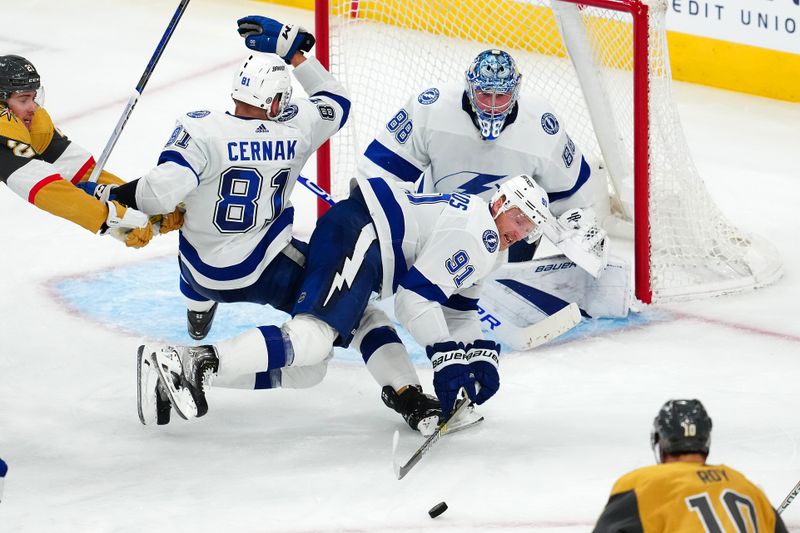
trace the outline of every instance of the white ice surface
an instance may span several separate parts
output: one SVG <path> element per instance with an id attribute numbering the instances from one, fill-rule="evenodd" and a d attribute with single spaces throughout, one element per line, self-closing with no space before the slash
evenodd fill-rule
<path id="1" fill-rule="evenodd" d="M 502 389 L 482 410 L 487 420 L 480 428 L 448 438 L 401 482 L 391 475 L 391 434 L 401 429 L 400 451 L 409 454 L 419 441 L 398 416 L 381 405 L 378 388 L 361 365 L 335 359 L 323 384 L 307 391 L 210 391 L 211 412 L 204 419 L 156 428 L 140 426 L 135 413 L 135 351 L 144 338 L 129 332 L 150 329 L 116 316 L 101 324 L 57 300 L 52 279 L 121 269 L 174 254 L 175 237 L 160 238 L 136 252 L 41 212 L 0 185 L 0 456 L 10 465 L 0 510 L 1 532 L 282 531 L 492 531 L 589 532 L 615 479 L 627 470 L 652 463 L 647 437 L 654 414 L 671 397 L 700 397 L 715 420 L 711 462 L 724 462 L 747 473 L 777 505 L 799 479 L 800 328 L 797 309 L 800 292 L 797 207 L 800 203 L 800 105 L 678 84 L 676 96 L 696 161 L 720 207 L 737 223 L 772 240 L 783 256 L 786 274 L 776 285 L 747 294 L 670 306 L 674 319 L 576 339 L 532 352 L 503 356 Z M 99 155 L 173 11 L 176 0 L 60 1 L 28 0 L 5 7 L 0 53 L 21 53 L 36 63 L 47 88 L 47 107 L 58 125 L 74 140 Z M 193 0 L 107 166 L 124 178 L 133 179 L 152 166 L 179 113 L 202 108 L 229 109 L 229 73 L 246 52 L 235 31 L 235 18 L 255 12 L 313 27 L 312 13 L 257 2 Z M 299 187 L 295 196 L 301 233 L 310 229 L 310 195 Z M 789 525 L 800 532 L 800 503 L 783 514 Z M 426 510 L 444 500 L 451 509 L 432 522 Z M 98 298 L 112 301 L 128 294 L 105 287 Z M 420 365 L 420 378 L 430 387 L 431 369 Z"/>

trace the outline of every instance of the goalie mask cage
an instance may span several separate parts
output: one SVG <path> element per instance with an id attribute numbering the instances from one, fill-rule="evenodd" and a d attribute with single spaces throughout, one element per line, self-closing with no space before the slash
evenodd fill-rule
<path id="1" fill-rule="evenodd" d="M 646 303 L 722 294 L 765 285 L 781 276 L 781 262 L 772 245 L 733 226 L 714 204 L 691 158 L 671 94 L 671 78 L 665 30 L 666 0 L 521 0 L 316 0 L 317 56 L 347 88 L 353 101 L 350 122 L 318 154 L 318 183 L 337 199 L 347 195 L 350 178 L 356 174 L 356 160 L 379 130 L 410 96 L 432 86 L 463 81 L 466 68 L 481 50 L 498 47 L 511 53 L 523 75 L 521 93 L 538 93 L 553 105 L 566 129 L 595 169 L 601 166 L 607 171 L 615 212 L 634 223 L 635 292 L 638 299 Z"/>

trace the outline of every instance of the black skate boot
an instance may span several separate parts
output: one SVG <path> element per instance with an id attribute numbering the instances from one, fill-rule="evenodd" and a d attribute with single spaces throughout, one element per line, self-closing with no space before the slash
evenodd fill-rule
<path id="1" fill-rule="evenodd" d="M 191 337 L 196 340 L 203 340 L 208 334 L 213 321 L 218 304 L 216 301 L 209 310 L 204 312 L 198 312 L 190 310 L 187 310 L 187 320 L 188 332 Z"/>
<path id="2" fill-rule="evenodd" d="M 425 435 L 432 433 L 438 424 L 442 414 L 438 399 L 431 395 L 423 393 L 420 385 L 410 385 L 400 395 L 390 386 L 383 387 L 381 395 L 383 401 L 386 405 L 402 415 L 404 419 L 412 429 L 419 431 Z"/>
<path id="3" fill-rule="evenodd" d="M 156 389 L 156 421 L 157 425 L 165 425 L 170 422 L 171 406 L 167 390 L 159 383 Z"/>
<path id="4" fill-rule="evenodd" d="M 183 346 L 166 346 L 148 350 L 152 360 L 161 378 L 160 383 L 166 391 L 169 396 L 171 404 L 182 418 L 200 417 L 208 413 L 208 405 L 204 394 L 210 383 L 210 379 L 217 371 L 219 363 L 215 348 L 209 345 L 191 347 Z"/>

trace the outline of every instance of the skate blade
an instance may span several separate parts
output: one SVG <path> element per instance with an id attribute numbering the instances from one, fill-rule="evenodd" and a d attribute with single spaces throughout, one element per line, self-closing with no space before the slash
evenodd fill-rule
<path id="1" fill-rule="evenodd" d="M 447 433 L 451 433 L 462 430 L 467 429 L 480 423 L 484 420 L 484 417 L 479 413 L 475 411 L 474 407 L 471 404 L 458 418 L 452 419 L 447 423 Z"/>
<path id="2" fill-rule="evenodd" d="M 140 422 L 144 425 L 163 425 L 169 423 L 169 412 L 171 408 L 170 402 L 166 396 L 160 394 L 160 378 L 153 364 L 146 354 L 146 345 L 138 347 L 137 356 L 137 410 Z M 167 414 L 159 414 L 159 403 L 166 404 Z"/>
<path id="3" fill-rule="evenodd" d="M 148 358 L 143 357 L 145 346 L 143 345 L 138 347 L 137 356 L 137 409 L 139 420 L 143 425 L 147 425 L 151 423 L 156 419 L 155 404 L 144 403 L 146 394 L 144 390 L 148 380 L 152 366 Z"/>

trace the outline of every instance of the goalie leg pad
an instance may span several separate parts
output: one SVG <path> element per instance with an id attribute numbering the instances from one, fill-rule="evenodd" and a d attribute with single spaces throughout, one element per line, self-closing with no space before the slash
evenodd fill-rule
<path id="1" fill-rule="evenodd" d="M 628 316 L 632 296 L 630 270 L 627 262 L 620 258 L 610 257 L 607 266 L 598 278 L 594 278 L 566 257 L 561 255 L 524 263 L 508 264 L 497 270 L 486 284 L 481 295 L 481 306 L 498 314 L 501 319 L 519 323 L 532 324 L 551 314 L 570 302 L 577 302 L 583 314 L 597 318 L 616 318 Z"/>

